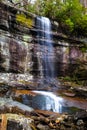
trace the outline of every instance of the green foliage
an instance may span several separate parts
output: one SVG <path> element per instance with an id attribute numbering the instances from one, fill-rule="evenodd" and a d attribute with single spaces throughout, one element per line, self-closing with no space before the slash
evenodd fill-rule
<path id="1" fill-rule="evenodd" d="M 78 0 L 66 0 L 66 2 L 62 4 L 62 11 L 61 9 L 57 16 L 58 17 L 61 24 L 62 27 L 63 25 L 63 29 L 65 26 L 65 32 L 67 32 L 66 30 L 68 29 L 68 34 L 72 34 L 72 30 L 75 34 L 75 32 L 78 33 L 79 33 L 78 29 L 80 24 L 82 23 L 82 25 L 84 24 L 80 21 L 83 20 L 85 22 L 83 19 L 83 18 L 85 14 L 85 10 L 81 4 L 80 4 Z M 80 29 L 83 30 L 83 29 L 80 25 Z M 82 35 L 84 35 L 83 33 Z M 87 26 L 86 27 L 87 29 Z"/>
<path id="2" fill-rule="evenodd" d="M 70 76 L 66 76 L 62 78 L 64 79 L 62 80 L 67 81 L 72 81 L 72 80 Z"/>
<path id="3" fill-rule="evenodd" d="M 86 14 L 82 16 L 75 26 L 75 30 L 81 35 L 83 36 L 87 36 L 87 15 Z"/>
<path id="4" fill-rule="evenodd" d="M 81 46 L 81 50 L 84 54 L 84 52 L 87 52 L 87 44 L 86 42 L 82 48 Z"/>
<path id="5" fill-rule="evenodd" d="M 74 24 L 71 20 L 70 18 L 66 20 L 65 19 L 65 24 L 69 32 L 72 32 L 74 28 Z"/>
<path id="6" fill-rule="evenodd" d="M 35 13 L 37 15 L 48 17 L 53 20 L 55 20 L 60 23 L 59 24 L 61 28 L 62 29 L 64 30 L 62 31 L 69 35 L 70 35 L 74 34 L 72 35 L 83 36 L 87 36 L 87 9 L 84 7 L 83 6 L 79 1 L 80 0 L 65 0 L 65 2 L 63 2 L 60 0 L 37 0 L 32 4 L 31 2 L 27 2 L 30 4 L 26 5 L 25 4 L 27 11 L 28 11 L 32 13 Z"/>

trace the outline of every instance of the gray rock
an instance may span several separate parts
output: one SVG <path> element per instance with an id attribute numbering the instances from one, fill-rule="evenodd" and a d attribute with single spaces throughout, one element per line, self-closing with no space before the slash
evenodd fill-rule
<path id="1" fill-rule="evenodd" d="M 39 130 L 50 130 L 49 126 L 40 124 L 38 124 L 37 127 Z"/>
<path id="2" fill-rule="evenodd" d="M 77 121 L 77 125 L 79 126 L 84 125 L 83 119 L 82 121 L 81 119 Z"/>
<path id="3" fill-rule="evenodd" d="M 16 101 L 11 100 L 13 99 L 7 98 L 0 98 L 0 105 L 1 107 L 5 106 L 6 108 L 10 108 L 10 109 L 14 107 L 14 108 L 18 107 L 17 108 L 23 111 L 28 111 L 29 112 L 33 111 L 33 108 L 29 107 L 28 106 L 23 104 Z"/>

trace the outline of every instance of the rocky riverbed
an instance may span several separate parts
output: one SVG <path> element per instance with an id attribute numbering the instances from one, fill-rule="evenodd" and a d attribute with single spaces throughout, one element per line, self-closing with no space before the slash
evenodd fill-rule
<path id="1" fill-rule="evenodd" d="M 74 115 L 70 115 L 66 113 L 61 114 L 49 111 L 38 110 L 28 111 L 20 110 L 15 106 L 16 107 L 9 108 L 6 110 L 4 110 L 4 114 L 0 114 L 0 122 L 1 130 L 3 129 L 4 130 L 20 130 L 18 129 L 23 130 L 87 130 L 87 112 L 85 111 L 80 111 Z M 1 113 L 1 109 L 0 111 Z"/>
<path id="2" fill-rule="evenodd" d="M 55 94 L 59 94 L 58 93 L 63 96 L 64 99 L 67 100 L 66 104 L 70 102 L 73 103 L 74 100 L 74 106 L 81 106 L 85 109 L 79 109 L 75 112 L 71 114 L 67 113 L 69 112 L 64 112 L 60 113 L 51 111 L 44 110 L 40 110 L 34 109 L 33 108 L 26 105 L 21 102 L 21 96 L 24 95 L 36 96 L 36 93 L 30 89 L 32 87 L 30 86 L 36 87 L 39 83 L 37 82 L 36 84 L 33 82 L 27 82 L 28 85 L 23 85 L 17 84 L 13 85 L 13 86 L 2 83 L 0 85 L 0 122 L 1 130 L 22 130 L 24 129 L 25 130 L 87 130 L 87 113 L 86 96 L 81 97 L 81 95 L 79 94 L 77 94 L 76 88 L 70 89 L 70 87 L 68 87 L 65 90 L 66 86 L 61 87 L 61 89 L 55 88 L 55 85 L 53 91 Z M 52 86 L 48 86 L 48 88 L 43 88 L 40 90 L 50 91 Z M 79 87 L 78 86 L 78 90 L 83 93 Z M 14 125 L 14 129 L 13 129 L 13 125 Z M 37 87 L 38 89 L 39 87 L 39 86 Z M 78 100 L 76 99 L 79 98 Z M 84 88 L 83 90 L 85 90 Z"/>

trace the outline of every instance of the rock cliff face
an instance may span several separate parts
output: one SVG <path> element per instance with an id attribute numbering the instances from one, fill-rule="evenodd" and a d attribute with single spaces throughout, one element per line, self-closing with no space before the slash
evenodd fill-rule
<path id="1" fill-rule="evenodd" d="M 40 75 L 41 63 L 41 53 L 39 49 L 37 48 L 42 48 L 43 51 L 43 46 L 38 43 L 37 32 L 38 32 L 38 28 L 35 27 L 35 16 L 26 12 L 26 11 L 19 9 L 18 9 L 12 5 L 8 5 L 7 3 L 1 2 L 0 3 L 0 79 L 7 82 L 12 80 L 12 78 L 15 80 L 19 79 L 20 81 L 21 77 L 29 81 L 35 75 Z M 73 40 L 70 39 L 57 33 L 56 34 L 56 30 L 52 30 L 54 31 L 50 33 L 53 37 L 53 43 L 55 55 L 54 64 L 56 69 L 55 69 L 57 76 L 60 75 L 64 75 L 68 72 L 69 73 L 73 72 L 73 68 L 74 70 L 77 63 L 78 65 L 77 60 L 78 60 L 86 62 L 87 60 L 87 53 L 82 53 L 82 49 L 84 46 L 84 44 L 79 41 Z M 54 22 L 53 24 L 53 28 L 55 28 Z M 41 40 L 43 39 L 38 39 Z M 50 42 L 52 41 L 47 41 Z"/>
<path id="2" fill-rule="evenodd" d="M 6 72 L 25 73 L 23 72 L 29 71 L 29 66 L 31 61 L 30 60 L 31 56 L 30 51 L 32 45 L 30 44 L 32 40 L 32 37 L 27 26 L 23 26 L 23 22 L 22 24 L 21 21 L 16 21 L 17 17 L 19 17 L 19 20 L 23 20 L 22 19 L 25 15 L 22 16 L 21 14 L 19 15 L 17 15 L 18 10 L 14 9 L 14 8 L 7 5 L 1 3 L 0 12 L 1 19 L 0 26 L 0 60 L 1 58 L 0 65 L 0 71 L 3 72 L 3 71 Z M 25 18 L 24 20 L 26 20 Z M 25 23 L 24 25 L 26 25 Z"/>
<path id="3" fill-rule="evenodd" d="M 32 58 L 33 52 L 32 53 L 33 43 L 33 37 L 30 31 L 33 25 L 33 18 L 31 15 L 27 16 L 28 15 L 24 12 L 17 9 L 11 5 L 9 5 L 6 3 L 0 2 L 0 78 L 3 82 L 3 80 L 7 82 L 11 81 L 12 79 L 15 80 L 21 76 L 25 79 L 27 80 L 31 79 L 32 75 L 31 76 L 33 66 L 33 62 Z M 15 74 L 15 78 L 14 77 Z"/>

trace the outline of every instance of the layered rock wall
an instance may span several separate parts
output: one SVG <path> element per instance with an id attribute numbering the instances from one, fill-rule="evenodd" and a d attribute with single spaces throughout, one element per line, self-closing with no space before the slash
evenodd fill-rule
<path id="1" fill-rule="evenodd" d="M 3 73 L 6 77 L 6 73 L 8 75 L 10 82 L 12 76 L 15 77 L 11 74 L 16 74 L 16 80 L 17 78 L 21 79 L 21 75 L 25 80 L 29 80 L 29 77 L 31 77 L 35 75 L 39 75 L 40 76 L 41 69 L 43 69 L 42 64 L 42 54 L 43 48 L 44 46 L 40 44 L 42 39 L 39 38 L 38 40 L 37 36 L 37 32 L 40 31 L 35 25 L 35 15 L 30 14 L 27 12 L 23 10 L 17 8 L 13 5 L 9 5 L 6 3 L 0 2 L 0 72 L 1 80 Z M 54 47 L 54 51 L 55 53 L 51 55 L 53 56 L 54 54 L 54 64 L 56 69 L 55 70 L 56 76 L 61 75 L 65 75 L 68 73 L 72 73 L 78 63 L 76 62 L 78 61 L 85 62 L 83 63 L 87 64 L 87 54 L 86 50 L 83 54 L 82 48 L 83 49 L 85 44 L 83 42 L 76 40 L 75 40 L 68 38 L 65 36 L 55 31 L 58 29 L 54 29 L 54 28 L 59 27 L 52 22 L 53 25 L 53 32 L 50 32 L 53 38 L 53 41 L 47 41 L 48 42 L 52 42 L 52 43 Z M 47 40 L 45 38 L 44 41 L 46 41 Z M 37 41 L 40 40 L 40 42 Z"/>
<path id="2" fill-rule="evenodd" d="M 0 60 L 0 71 L 3 72 L 23 73 L 30 71 L 31 60 L 31 56 L 32 54 L 30 50 L 33 50 L 31 49 L 32 47 L 31 43 L 32 41 L 32 35 L 30 33 L 30 29 L 29 27 L 33 25 L 27 25 L 26 20 L 25 23 L 21 23 L 22 19 L 27 20 L 27 18 L 25 19 L 26 16 L 23 12 L 21 15 L 21 11 L 19 11 L 16 9 L 8 5 L 6 5 L 2 3 L 0 3 Z M 31 20 L 31 16 L 30 19 L 28 20 Z"/>

